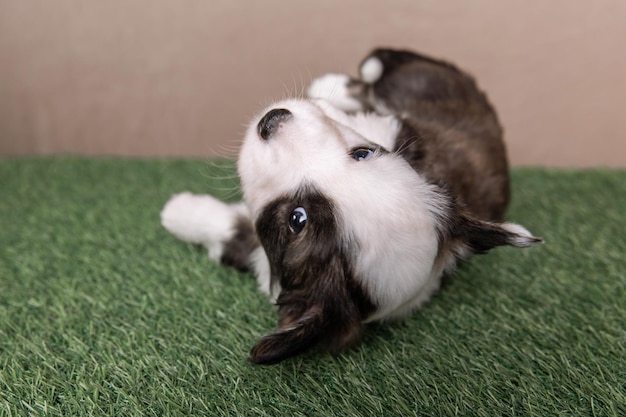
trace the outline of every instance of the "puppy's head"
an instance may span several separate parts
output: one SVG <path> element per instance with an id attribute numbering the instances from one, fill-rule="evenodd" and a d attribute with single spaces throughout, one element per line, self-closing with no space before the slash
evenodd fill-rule
<path id="1" fill-rule="evenodd" d="M 272 288 L 277 288 L 278 331 L 263 338 L 251 351 L 251 361 L 255 363 L 275 363 L 321 342 L 336 352 L 358 342 L 363 321 L 405 315 L 425 301 L 437 289 L 441 274 L 455 263 L 458 258 L 502 244 L 525 246 L 531 237 L 527 232 L 480 222 L 455 211 L 455 205 L 441 188 L 426 181 L 399 155 L 391 151 L 401 125 L 395 118 L 372 115 L 349 116 L 324 101 L 291 100 L 278 103 L 262 112 L 252 123 L 245 137 L 238 163 L 244 198 L 251 212 L 258 236 L 270 263 Z M 467 240 L 455 234 L 457 230 L 467 230 Z M 459 227 L 449 228 L 452 216 Z M 487 240 L 480 239 L 484 230 Z"/>

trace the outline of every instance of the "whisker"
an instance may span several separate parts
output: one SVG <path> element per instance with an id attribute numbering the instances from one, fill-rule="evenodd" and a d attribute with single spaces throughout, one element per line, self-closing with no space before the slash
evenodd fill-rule
<path id="1" fill-rule="evenodd" d="M 298 96 L 300 99 L 304 99 L 306 96 L 306 92 L 305 94 L 306 89 L 306 85 L 303 78 L 302 73 L 302 72 L 299 73 L 300 83 L 300 87 L 298 91 L 297 92 Z"/>
<path id="2" fill-rule="evenodd" d="M 311 85 L 313 81 L 313 78 L 309 68 L 307 68 L 306 72 L 307 70 L 308 82 L 306 83 L 306 87 L 303 83 L 302 95 L 303 97 L 307 97 L 308 96 L 306 92 L 307 87 Z"/>
<path id="3" fill-rule="evenodd" d="M 297 98 L 297 83 L 295 75 L 292 72 L 292 78 L 293 90 L 291 93 L 291 95 Z"/>
<path id="4" fill-rule="evenodd" d="M 287 97 L 290 95 L 289 92 L 289 88 L 283 79 L 282 81 L 281 79 L 281 83 L 283 88 L 283 95 Z"/>
<path id="5" fill-rule="evenodd" d="M 407 149 L 415 142 L 420 140 L 424 137 L 422 136 L 415 135 L 408 138 L 401 144 L 399 148 L 394 151 L 394 153 L 402 154 L 400 153 L 402 153 Z"/>

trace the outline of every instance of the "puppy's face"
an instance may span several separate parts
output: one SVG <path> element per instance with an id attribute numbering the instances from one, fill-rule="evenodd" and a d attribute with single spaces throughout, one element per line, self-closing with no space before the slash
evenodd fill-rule
<path id="1" fill-rule="evenodd" d="M 428 182 L 393 149 L 402 125 L 395 118 L 371 114 L 347 115 L 324 101 L 292 100 L 278 103 L 267 109 L 254 119 L 245 137 L 238 163 L 244 198 L 250 210 L 258 236 L 269 261 L 271 278 L 270 287 L 276 292 L 279 317 L 277 331 L 263 338 L 251 351 L 251 361 L 255 363 L 274 363 L 296 354 L 319 342 L 337 352 L 358 342 L 363 321 L 406 316 L 429 299 L 438 288 L 443 274 L 452 270 L 458 261 L 501 245 L 527 247 L 541 242 L 520 225 L 506 223 L 498 224 L 479 220 L 468 213 L 446 189 Z"/>
<path id="2" fill-rule="evenodd" d="M 325 342 L 335 351 L 358 341 L 362 320 L 390 316 L 408 300 L 415 299 L 432 277 L 438 245 L 436 219 L 444 204 L 434 187 L 428 184 L 399 156 L 390 152 L 400 125 L 394 118 L 375 116 L 349 116 L 324 102 L 292 100 L 278 103 L 264 111 L 249 127 L 241 151 L 238 166 L 245 200 L 251 211 L 258 235 L 269 260 L 273 287 L 280 287 L 278 332 L 265 338 L 252 351 L 252 361 L 270 363 L 295 354 L 317 342 Z"/>
<path id="3" fill-rule="evenodd" d="M 275 104 L 256 117 L 247 132 L 239 157 L 238 168 L 244 196 L 269 263 L 271 278 L 270 287 L 276 292 L 279 317 L 277 331 L 263 338 L 251 351 L 251 361 L 255 363 L 274 363 L 296 354 L 319 342 L 337 352 L 358 342 L 363 321 L 406 316 L 426 301 L 439 288 L 441 275 L 452 270 L 458 261 L 501 245 L 527 247 L 541 242 L 520 225 L 506 223 L 498 224 L 479 220 L 468 213 L 446 189 L 428 182 L 394 149 L 402 126 L 394 117 L 371 114 L 347 115 L 324 101 L 290 100 Z"/>

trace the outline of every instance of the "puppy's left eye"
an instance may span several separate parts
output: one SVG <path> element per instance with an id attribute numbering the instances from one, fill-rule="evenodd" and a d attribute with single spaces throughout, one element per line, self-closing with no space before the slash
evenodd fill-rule
<path id="1" fill-rule="evenodd" d="M 289 224 L 290 228 L 293 232 L 297 234 L 301 232 L 301 230 L 305 227 L 307 219 L 307 215 L 305 209 L 302 207 L 296 207 L 292 212 L 289 219 Z"/>
<path id="2" fill-rule="evenodd" d="M 352 150 L 350 154 L 352 158 L 356 160 L 357 161 L 361 161 L 366 160 L 370 158 L 374 155 L 374 151 L 372 149 L 364 148 L 358 148 L 353 150 Z"/>

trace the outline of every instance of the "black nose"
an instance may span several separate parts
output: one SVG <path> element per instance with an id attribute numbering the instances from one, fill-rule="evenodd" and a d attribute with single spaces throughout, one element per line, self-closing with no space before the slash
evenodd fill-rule
<path id="1" fill-rule="evenodd" d="M 273 109 L 264 115 L 258 124 L 257 129 L 260 137 L 267 141 L 272 135 L 277 130 L 280 125 L 280 123 L 292 117 L 292 113 L 288 110 L 283 108 L 279 108 L 277 109 Z"/>

